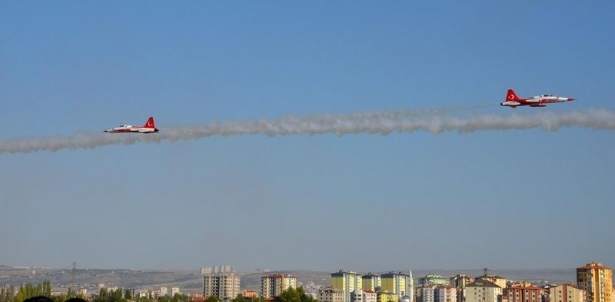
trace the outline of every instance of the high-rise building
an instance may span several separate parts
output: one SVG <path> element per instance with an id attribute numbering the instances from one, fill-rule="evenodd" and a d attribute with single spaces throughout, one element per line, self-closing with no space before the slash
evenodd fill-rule
<path id="1" fill-rule="evenodd" d="M 283 292 L 291 287 L 297 289 L 297 279 L 287 274 L 274 274 L 270 275 L 261 277 L 261 296 L 265 298 L 270 298 L 279 296 Z"/>
<path id="2" fill-rule="evenodd" d="M 419 285 L 415 290 L 415 296 L 416 302 L 435 302 L 435 291 L 436 285 L 431 284 L 427 284 L 425 285 Z"/>
<path id="3" fill-rule="evenodd" d="M 409 282 L 407 292 L 406 294 L 408 297 L 409 302 L 415 302 L 414 293 L 414 282 L 412 272 L 410 269 L 409 274 Z"/>
<path id="4" fill-rule="evenodd" d="M 568 284 L 564 284 L 555 286 L 549 288 L 550 298 L 550 302 L 586 302 L 586 294 L 585 290 L 579 289 L 578 287 Z"/>
<path id="5" fill-rule="evenodd" d="M 232 266 L 228 265 L 224 265 L 220 266 L 213 266 L 201 267 L 200 271 L 202 275 L 210 274 L 215 273 L 228 273 L 233 272 L 233 270 Z"/>
<path id="6" fill-rule="evenodd" d="M 407 291 L 409 286 L 409 275 L 401 272 L 396 273 L 391 272 L 381 275 L 381 291 L 386 293 L 390 293 L 396 295 L 397 297 L 401 297 L 407 295 Z"/>
<path id="7" fill-rule="evenodd" d="M 448 279 L 451 286 L 458 288 L 464 288 L 468 284 L 474 281 L 474 277 L 473 279 L 472 277 L 465 275 L 458 274 Z"/>
<path id="8" fill-rule="evenodd" d="M 436 287 L 435 285 L 434 298 L 434 302 L 457 302 L 457 295 L 456 288 L 452 286 L 448 285 L 437 285 Z"/>
<path id="9" fill-rule="evenodd" d="M 457 302 L 464 302 L 465 300 L 465 287 L 469 284 L 474 281 L 474 278 L 469 276 L 465 275 L 458 274 L 453 277 L 450 278 L 450 285 L 456 288 Z"/>
<path id="10" fill-rule="evenodd" d="M 612 270 L 609 268 L 602 265 L 602 263 L 592 262 L 576 269 L 577 275 L 577 286 L 581 289 L 585 290 L 586 294 L 586 302 L 613 302 L 613 297 L 612 293 L 613 289 Z"/>
<path id="11" fill-rule="evenodd" d="M 235 298 L 240 292 L 240 277 L 234 273 L 224 272 L 217 273 L 204 274 L 203 296 L 207 297 L 214 296 L 218 298 L 223 301 L 229 301 Z"/>
<path id="12" fill-rule="evenodd" d="M 375 292 L 380 290 L 381 284 L 381 279 L 380 275 L 377 275 L 372 273 L 368 273 L 368 274 L 362 276 L 362 288 L 363 290 L 367 290 Z"/>
<path id="13" fill-rule="evenodd" d="M 340 271 L 331 274 L 332 287 L 338 289 L 342 289 L 344 296 L 344 300 L 341 302 L 350 302 L 350 293 L 357 289 L 362 289 L 362 278 L 357 272 L 349 271 L 344 271 L 340 270 Z"/>

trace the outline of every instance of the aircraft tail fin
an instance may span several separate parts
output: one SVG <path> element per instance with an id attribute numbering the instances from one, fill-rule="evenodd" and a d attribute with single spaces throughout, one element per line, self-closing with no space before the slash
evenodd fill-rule
<path id="1" fill-rule="evenodd" d="M 149 117 L 147 121 L 143 127 L 146 128 L 156 128 L 155 125 L 154 119 L 153 117 Z"/>
<path id="2" fill-rule="evenodd" d="M 518 100 L 520 99 L 514 91 L 513 89 L 508 89 L 507 94 L 506 100 Z"/>

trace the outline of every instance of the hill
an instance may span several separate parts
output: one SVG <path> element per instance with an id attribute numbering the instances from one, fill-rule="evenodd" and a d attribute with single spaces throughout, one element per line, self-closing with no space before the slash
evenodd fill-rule
<path id="1" fill-rule="evenodd" d="M 179 287 L 183 293 L 202 293 L 202 276 L 198 271 L 176 270 L 142 270 L 120 269 L 109 270 L 105 269 L 75 269 L 77 270 L 46 268 L 15 268 L 7 266 L 0 266 L 0 285 L 39 284 L 46 280 L 50 280 L 55 291 L 64 291 L 70 288 L 86 288 L 90 292 L 97 292 L 100 284 L 106 287 L 159 290 L 160 287 Z M 291 270 L 287 271 L 275 271 L 265 272 L 261 271 L 237 272 L 241 277 L 241 289 L 260 290 L 260 280 L 262 276 L 279 273 L 291 274 L 297 278 L 299 284 L 312 288 L 329 285 L 331 272 L 300 270 Z M 571 269 L 540 269 L 518 270 L 494 270 L 489 272 L 506 278 L 510 280 L 527 281 L 539 285 L 554 283 L 575 282 L 575 269 Z M 475 277 L 483 274 L 483 270 L 477 269 L 467 270 L 413 270 L 413 277 L 415 281 L 428 274 L 434 274 L 449 277 L 458 274 L 464 274 Z"/>

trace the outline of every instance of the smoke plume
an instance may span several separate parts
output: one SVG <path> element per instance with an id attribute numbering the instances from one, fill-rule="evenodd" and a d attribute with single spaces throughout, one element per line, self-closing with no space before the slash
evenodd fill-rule
<path id="1" fill-rule="evenodd" d="M 501 115 L 486 115 L 452 116 L 443 114 L 448 110 L 426 109 L 425 111 L 407 110 L 308 116 L 303 117 L 290 115 L 274 120 L 232 121 L 199 125 L 166 128 L 160 128 L 160 132 L 152 134 L 77 133 L 67 137 L 28 138 L 0 141 L 0 153 L 27 153 L 41 151 L 48 151 L 90 149 L 109 145 L 143 143 L 158 143 L 164 141 L 174 141 L 198 139 L 214 136 L 258 135 L 272 136 L 306 134 L 334 134 L 339 135 L 365 133 L 387 135 L 393 132 L 408 133 L 424 131 L 434 134 L 450 131 L 462 133 L 487 130 L 517 130 L 541 128 L 547 131 L 556 131 L 563 127 L 579 127 L 591 129 L 611 130 L 615 128 L 615 112 L 607 110 L 593 110 L 566 112 L 546 112 L 523 115 L 519 114 Z"/>

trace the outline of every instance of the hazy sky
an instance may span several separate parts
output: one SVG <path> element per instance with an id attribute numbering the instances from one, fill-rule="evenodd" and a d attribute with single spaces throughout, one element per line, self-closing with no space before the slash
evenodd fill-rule
<path id="1" fill-rule="evenodd" d="M 154 144 L 112 145 L 94 149 L 0 155 L 0 265 L 70 267 L 74 260 L 80 268 L 185 268 L 229 264 L 240 270 L 253 268 L 375 271 L 412 268 L 568 268 L 596 260 L 614 267 L 615 149 L 614 132 L 572 128 L 549 132 L 539 129 L 432 134 L 428 132 L 348 135 L 232 136 Z M 275 119 L 287 114 L 308 115 L 491 104 L 477 113 L 510 114 L 514 109 L 499 106 L 509 87 L 522 96 L 545 93 L 576 97 L 577 101 L 540 108 L 516 108 L 515 113 L 578 111 L 593 108 L 615 109 L 615 42 L 613 38 L 615 1 L 449 1 L 0 1 L 0 143 L 15 138 L 69 136 L 77 132 L 97 132 L 123 123 L 142 124 L 153 114 L 159 128 L 221 121 Z"/>

